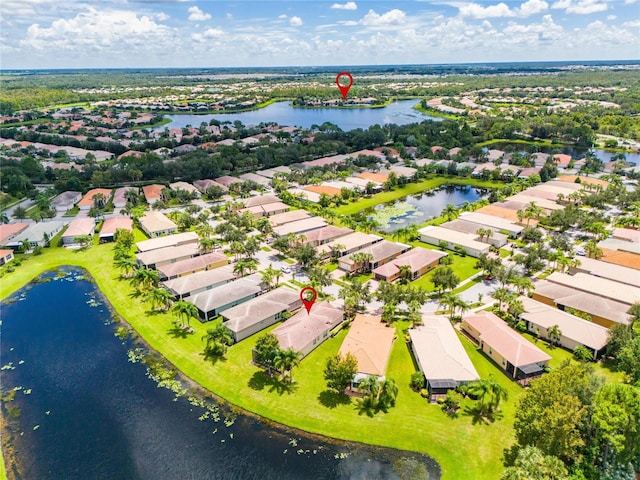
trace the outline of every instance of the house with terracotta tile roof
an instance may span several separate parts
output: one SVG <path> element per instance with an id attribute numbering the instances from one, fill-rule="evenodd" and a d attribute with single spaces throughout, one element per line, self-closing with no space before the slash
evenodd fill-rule
<path id="1" fill-rule="evenodd" d="M 320 195 L 325 194 L 329 196 L 341 196 L 341 189 L 324 185 L 308 185 L 303 187 L 303 190 L 316 193 Z"/>
<path id="2" fill-rule="evenodd" d="M 308 314 L 305 308 L 280 325 L 275 328 L 272 332 L 277 338 L 281 349 L 285 349 L 291 348 L 296 351 L 301 353 L 304 357 L 329 338 L 331 330 L 342 323 L 344 315 L 342 310 L 337 308 L 326 302 L 315 302 L 311 308 Z"/>
<path id="3" fill-rule="evenodd" d="M 243 180 L 233 176 L 225 175 L 226 176 L 222 176 L 215 179 L 216 182 L 223 185 L 228 188 L 232 188 L 230 187 L 235 184 L 239 184 L 243 183 Z"/>
<path id="4" fill-rule="evenodd" d="M 200 196 L 200 193 L 198 189 L 193 185 L 189 183 L 182 181 L 177 181 L 179 182 L 170 183 L 169 188 L 174 191 L 182 190 L 195 195 Z"/>
<path id="5" fill-rule="evenodd" d="M 162 192 L 165 187 L 164 185 L 156 184 L 148 185 L 142 187 L 143 193 L 146 200 L 149 205 L 154 205 L 158 201 L 162 200 Z"/>
<path id="6" fill-rule="evenodd" d="M 9 249 L 3 249 L 1 250 L 0 251 L 0 266 L 2 266 L 10 262 L 14 259 L 14 254 L 13 250 Z"/>
<path id="7" fill-rule="evenodd" d="M 368 183 L 369 181 L 377 183 L 381 185 L 388 180 L 388 172 L 384 173 L 363 172 L 355 176 L 358 178 L 365 179 Z"/>
<path id="8" fill-rule="evenodd" d="M 102 208 L 108 203 L 111 196 L 112 189 L 95 188 L 87 192 L 78 203 L 79 210 L 88 210 L 92 207 Z M 104 196 L 103 197 L 103 201 L 98 201 L 95 197 L 100 195 Z"/>
<path id="9" fill-rule="evenodd" d="M 212 270 L 229 264 L 229 258 L 223 253 L 212 252 L 163 265 L 156 267 L 160 274 L 161 279 L 172 279 L 195 273 L 201 271 Z"/>
<path id="10" fill-rule="evenodd" d="M 220 188 L 224 192 L 228 192 L 228 188 L 221 184 L 210 179 L 204 179 L 202 180 L 194 180 L 193 184 L 201 193 L 205 193 L 207 189 L 214 186 Z"/>
<path id="11" fill-rule="evenodd" d="M 125 217 L 110 217 L 104 221 L 99 234 L 99 240 L 102 244 L 104 242 L 113 241 L 115 234 L 118 229 L 130 231 L 134 230 L 133 229 L 133 222 L 131 218 Z"/>
<path id="12" fill-rule="evenodd" d="M 361 380 L 369 375 L 379 378 L 384 378 L 396 333 L 395 328 L 387 326 L 379 316 L 364 314 L 357 314 L 349 327 L 349 331 L 340 348 L 339 355 L 344 358 L 349 353 L 357 359 L 357 372 L 351 387 L 356 387 Z"/>
<path id="13" fill-rule="evenodd" d="M 95 219 L 88 217 L 78 218 L 71 221 L 67 229 L 63 234 L 61 239 L 62 239 L 64 245 L 70 245 L 76 243 L 75 238 L 81 236 L 93 236 L 95 227 Z"/>
<path id="14" fill-rule="evenodd" d="M 409 329 L 410 346 L 419 370 L 425 375 L 427 389 L 430 395 L 430 400 L 435 401 L 440 396 L 459 385 L 477 381 L 480 377 L 464 348 L 450 321 L 446 317 L 433 315 L 423 315 L 423 325 Z"/>
<path id="15" fill-rule="evenodd" d="M 224 285 L 232 281 L 238 279 L 231 265 L 227 265 L 211 270 L 207 270 L 198 272 L 173 279 L 164 281 L 163 284 L 176 298 L 183 299 L 192 295 L 212 289 L 218 286 Z"/>
<path id="16" fill-rule="evenodd" d="M 508 326 L 505 322 L 494 314 L 486 311 L 482 311 L 464 316 L 460 328 L 465 332 L 478 344 L 480 349 L 486 354 L 513 379 L 524 380 L 541 375 L 548 363 L 551 357 L 534 345 Z"/>
<path id="17" fill-rule="evenodd" d="M 383 265 L 373 269 L 373 279 L 380 281 L 392 282 L 400 277 L 401 266 L 408 266 L 411 271 L 411 280 L 417 279 L 439 265 L 442 258 L 448 254 L 439 250 L 431 250 L 420 247 L 417 247 L 405 252 Z"/>
<path id="18" fill-rule="evenodd" d="M 10 223 L 8 224 L 0 224 L 0 245 L 2 246 L 6 245 L 9 241 L 26 229 L 30 224 L 28 223 Z"/>
<path id="19" fill-rule="evenodd" d="M 226 310 L 221 313 L 224 323 L 231 331 L 235 342 L 238 342 L 282 320 L 284 312 L 292 312 L 302 307 L 302 303 L 299 293 L 287 287 L 280 287 Z"/>

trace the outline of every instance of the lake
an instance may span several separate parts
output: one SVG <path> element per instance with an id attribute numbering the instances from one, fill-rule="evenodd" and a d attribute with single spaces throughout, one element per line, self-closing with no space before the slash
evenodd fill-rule
<path id="1" fill-rule="evenodd" d="M 115 479 L 184 479 L 255 480 L 378 479 L 399 480 L 397 469 L 412 467 L 428 471 L 431 480 L 440 478 L 440 470 L 435 461 L 423 455 L 330 440 L 267 424 L 247 415 L 233 413 L 230 408 L 208 401 L 204 403 L 199 396 L 177 395 L 169 388 L 160 388 L 140 359 L 148 353 L 128 337 L 120 338 L 114 335 L 117 326 L 95 285 L 85 279 L 79 269 L 65 268 L 56 273 L 45 274 L 40 281 L 22 289 L 2 304 L 2 323 L 0 354 L 3 416 L 9 424 L 3 432 L 3 453 L 13 474 L 9 478 L 34 480 Z M 183 388 L 179 382 L 174 387 Z"/>
<path id="2" fill-rule="evenodd" d="M 444 186 L 437 189 L 405 197 L 396 201 L 378 205 L 365 212 L 371 216 L 382 225 L 381 229 L 386 232 L 390 232 L 411 224 L 417 224 L 425 222 L 434 217 L 439 216 L 448 203 L 459 206 L 467 202 L 472 203 L 488 196 L 489 192 L 485 190 L 464 186 Z"/>
<path id="3" fill-rule="evenodd" d="M 289 101 L 279 101 L 261 109 L 238 113 L 197 115 L 189 114 L 165 115 L 165 117 L 171 119 L 171 123 L 155 129 L 161 131 L 167 128 L 182 128 L 188 125 L 198 128 L 203 121 L 208 124 L 211 119 L 234 122 L 239 121 L 248 126 L 263 123 L 274 122 L 280 125 L 295 126 L 306 128 L 328 122 L 338 125 L 342 130 L 347 131 L 359 128 L 366 129 L 375 124 L 381 125 L 392 124 L 402 125 L 430 120 L 440 121 L 443 119 L 424 114 L 412 108 L 420 102 L 419 99 L 397 101 L 386 107 L 376 108 L 292 108 Z"/>

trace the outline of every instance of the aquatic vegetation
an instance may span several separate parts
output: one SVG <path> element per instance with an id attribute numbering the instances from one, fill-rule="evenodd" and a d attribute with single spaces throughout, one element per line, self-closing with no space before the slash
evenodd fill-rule
<path id="1" fill-rule="evenodd" d="M 116 330 L 114 334 L 117 337 L 122 340 L 126 339 L 128 337 L 129 333 L 128 329 L 127 328 L 123 326 L 119 326 Z"/>
<path id="2" fill-rule="evenodd" d="M 16 367 L 13 364 L 13 362 L 9 362 L 8 364 L 4 365 L 0 368 L 0 370 L 15 370 Z"/>
<path id="3" fill-rule="evenodd" d="M 394 223 L 401 223 L 402 220 L 413 217 L 422 217 L 423 213 L 419 211 L 418 207 L 415 206 L 405 201 L 406 202 L 398 202 L 394 204 L 385 205 L 381 208 L 375 210 L 372 216 L 383 228 L 387 228 Z"/>

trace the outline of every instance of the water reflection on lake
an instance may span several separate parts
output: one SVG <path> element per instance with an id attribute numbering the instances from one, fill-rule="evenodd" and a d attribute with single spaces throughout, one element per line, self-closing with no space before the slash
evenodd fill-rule
<path id="1" fill-rule="evenodd" d="M 235 414 L 228 408 L 175 394 L 149 378 L 146 366 L 138 361 L 143 352 L 129 339 L 121 340 L 115 336 L 110 314 L 95 286 L 83 278 L 79 269 L 69 269 L 61 274 L 48 273 L 45 277 L 57 279 L 39 283 L 22 290 L 3 303 L 0 354 L 3 416 L 9 419 L 8 439 L 22 468 L 14 478 L 33 480 L 42 479 L 210 479 L 257 480 L 280 479 L 398 479 L 394 465 L 412 457 L 428 470 L 431 479 L 440 478 L 439 466 L 426 456 L 329 440 L 265 424 L 249 416 Z M 5 454 L 10 450 L 4 437 Z"/>
<path id="2" fill-rule="evenodd" d="M 447 186 L 415 195 L 411 195 L 394 202 L 379 205 L 366 212 L 380 223 L 382 231 L 389 232 L 408 225 L 422 223 L 440 214 L 448 203 L 459 206 L 467 202 L 472 203 L 488 196 L 488 191 L 465 186 Z"/>
<path id="3" fill-rule="evenodd" d="M 441 121 L 441 118 L 429 116 L 412 108 L 419 103 L 419 99 L 397 101 L 388 106 L 380 108 L 293 108 L 288 101 L 276 102 L 264 108 L 240 113 L 193 115 L 192 114 L 166 115 L 172 122 L 155 130 L 162 130 L 169 128 L 182 128 L 188 125 L 198 128 L 203 121 L 208 124 L 211 119 L 215 119 L 221 122 L 227 121 L 231 122 L 240 121 L 246 126 L 255 125 L 262 123 L 274 122 L 280 125 L 295 126 L 306 128 L 328 122 L 338 125 L 342 130 L 347 131 L 359 128 L 366 129 L 375 124 L 381 125 L 390 124 L 402 125 L 430 120 Z"/>

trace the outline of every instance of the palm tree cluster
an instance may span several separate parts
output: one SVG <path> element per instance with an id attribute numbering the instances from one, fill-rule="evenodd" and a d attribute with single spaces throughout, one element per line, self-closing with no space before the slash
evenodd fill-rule
<path id="1" fill-rule="evenodd" d="M 359 392 L 363 394 L 362 398 L 358 399 L 358 405 L 361 412 L 365 412 L 367 415 L 371 416 L 380 411 L 387 413 L 388 410 L 395 405 L 398 392 L 398 388 L 394 380 L 388 378 L 381 380 L 374 376 L 369 376 L 360 383 L 358 387 Z"/>
<path id="2" fill-rule="evenodd" d="M 398 310 L 399 305 L 404 304 L 407 308 L 405 314 L 414 326 L 422 323 L 421 309 L 428 299 L 428 293 L 420 288 L 400 283 L 395 284 L 381 281 L 375 294 L 376 299 L 384 304 L 382 310 L 382 318 L 387 324 L 391 324 L 399 313 Z"/>
<path id="3" fill-rule="evenodd" d="M 488 415 L 498 410 L 499 404 L 508 399 L 508 391 L 491 375 L 486 379 L 481 379 L 468 385 L 467 392 L 477 397 L 480 402 L 479 414 L 483 415 Z"/>

